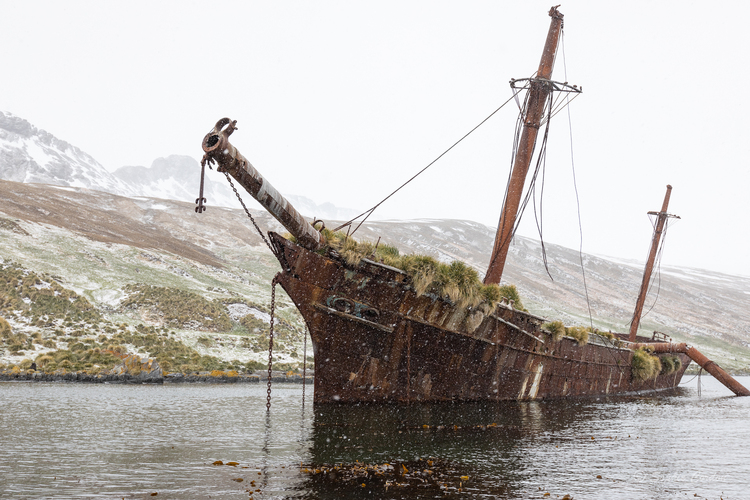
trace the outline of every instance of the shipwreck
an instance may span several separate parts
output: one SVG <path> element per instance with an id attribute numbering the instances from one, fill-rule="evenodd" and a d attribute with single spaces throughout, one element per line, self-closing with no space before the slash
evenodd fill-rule
<path id="1" fill-rule="evenodd" d="M 270 231 L 266 240 L 282 268 L 275 280 L 294 302 L 309 329 L 315 357 L 314 402 L 394 402 L 472 400 L 518 400 L 581 397 L 661 390 L 676 387 L 691 361 L 695 361 L 740 396 L 750 392 L 693 347 L 656 336 L 643 337 L 636 334 L 660 235 L 666 219 L 671 185 L 659 213 L 649 258 L 629 333 L 587 332 L 588 339 L 565 334 L 570 330 L 516 307 L 511 300 L 492 300 L 466 305 L 444 294 L 429 293 L 416 284 L 414 276 L 374 256 L 347 261 L 330 241 L 332 233 L 313 226 L 273 187 L 229 141 L 237 123 L 225 117 L 203 138 L 204 165 L 218 164 L 218 170 L 239 183 L 292 234 L 289 238 Z M 564 17 L 554 6 L 549 13 L 551 20 L 539 67 L 533 78 L 510 81 L 514 92 L 525 92 L 513 164 L 484 286 L 499 284 L 517 222 L 525 184 L 540 133 L 545 134 L 551 118 L 552 95 L 557 92 L 581 93 L 580 88 L 551 80 L 554 61 Z M 204 211 L 203 181 L 196 211 Z"/>

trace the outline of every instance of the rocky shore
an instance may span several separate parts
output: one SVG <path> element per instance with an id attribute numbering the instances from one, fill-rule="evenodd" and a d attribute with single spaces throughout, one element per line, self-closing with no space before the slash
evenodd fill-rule
<path id="1" fill-rule="evenodd" d="M 205 372 L 194 374 L 171 373 L 158 376 L 144 376 L 138 375 L 105 373 L 91 374 L 84 372 L 60 372 L 48 373 L 32 370 L 20 371 L 6 370 L 0 372 L 0 381 L 64 382 L 101 383 L 125 383 L 146 384 L 183 383 L 258 383 L 267 381 L 267 373 L 261 374 L 232 374 L 228 372 Z M 299 374 L 289 374 L 282 372 L 274 372 L 271 379 L 273 383 L 302 383 L 303 377 Z M 310 375 L 306 375 L 306 384 L 312 384 L 314 378 Z"/>
<path id="2" fill-rule="evenodd" d="M 96 373 L 91 373 L 84 371 L 68 371 L 62 368 L 50 373 L 38 369 L 33 365 L 24 369 L 17 366 L 8 369 L 0 370 L 0 381 L 74 382 L 97 383 L 124 383 L 147 384 L 182 383 L 259 383 L 268 381 L 268 370 L 259 370 L 253 373 L 239 373 L 234 370 L 225 371 L 217 370 L 184 374 L 180 373 L 164 373 L 156 360 L 148 358 L 141 358 L 136 355 L 123 355 L 120 363 L 110 370 L 103 370 Z M 302 374 L 294 372 L 271 371 L 271 381 L 279 383 L 303 383 Z M 304 377 L 307 383 L 313 383 L 312 370 Z"/>

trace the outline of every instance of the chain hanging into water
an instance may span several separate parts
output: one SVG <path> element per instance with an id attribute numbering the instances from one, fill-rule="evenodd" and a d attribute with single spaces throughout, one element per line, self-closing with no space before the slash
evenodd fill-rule
<path id="1" fill-rule="evenodd" d="M 229 183 L 237 198 L 244 210 L 247 215 L 260 235 L 262 239 L 268 248 L 273 252 L 273 249 L 264 234 L 247 208 L 239 193 L 235 187 L 228 172 L 225 172 L 225 175 Z"/>
<path id="2" fill-rule="evenodd" d="M 305 400 L 306 378 L 306 362 L 307 336 L 308 332 L 307 327 L 305 327 L 304 336 L 303 359 L 303 366 L 302 383 L 303 387 L 302 400 L 302 405 L 304 409 Z"/>
<path id="3" fill-rule="evenodd" d="M 272 360 L 273 346 L 274 332 L 275 296 L 275 290 L 278 279 L 278 274 L 272 280 L 271 304 L 270 311 L 269 334 L 269 353 L 268 368 L 267 391 L 267 410 L 270 411 L 271 403 L 272 368 Z"/>

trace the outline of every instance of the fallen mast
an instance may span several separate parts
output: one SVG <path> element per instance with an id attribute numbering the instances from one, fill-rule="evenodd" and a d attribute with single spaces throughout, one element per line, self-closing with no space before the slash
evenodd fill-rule
<path id="1" fill-rule="evenodd" d="M 634 350 L 643 347 L 657 353 L 684 353 L 734 393 L 738 396 L 750 396 L 750 391 L 741 384 L 713 361 L 709 359 L 694 347 L 690 346 L 685 343 L 634 343 L 629 346 Z"/>

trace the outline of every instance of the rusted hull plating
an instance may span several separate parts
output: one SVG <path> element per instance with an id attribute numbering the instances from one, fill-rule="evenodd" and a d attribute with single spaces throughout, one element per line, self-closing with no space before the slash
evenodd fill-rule
<path id="1" fill-rule="evenodd" d="M 406 285 L 406 276 L 399 270 L 365 260 L 358 267 L 347 267 L 342 262 L 309 251 L 271 232 L 271 240 L 283 269 L 279 277 L 282 286 L 298 307 L 310 330 L 315 357 L 315 402 L 489 400 L 516 400 L 590 396 L 665 389 L 677 386 L 691 359 L 683 353 L 676 354 L 682 361 L 680 370 L 643 382 L 631 378 L 631 350 L 613 346 L 597 336 L 587 345 L 579 346 L 574 339 L 565 337 L 556 343 L 540 327 L 544 319 L 501 306 L 488 317 L 481 312 L 457 308 L 438 297 L 418 296 Z"/>

